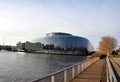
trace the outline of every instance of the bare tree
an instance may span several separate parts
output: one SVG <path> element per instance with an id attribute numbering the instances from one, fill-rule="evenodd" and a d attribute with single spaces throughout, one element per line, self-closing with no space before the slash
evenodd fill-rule
<path id="1" fill-rule="evenodd" d="M 111 53 L 113 49 L 117 46 L 117 40 L 114 38 L 109 36 L 105 36 L 103 37 L 102 37 L 100 42 L 99 45 L 99 50 L 102 54 L 106 54 Z"/>

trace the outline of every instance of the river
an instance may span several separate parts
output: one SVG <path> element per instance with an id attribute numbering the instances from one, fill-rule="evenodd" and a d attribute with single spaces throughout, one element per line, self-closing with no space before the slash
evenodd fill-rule
<path id="1" fill-rule="evenodd" d="M 4 50 L 0 51 L 0 82 L 28 82 L 32 80 L 37 78 L 42 77 L 49 75 L 49 74 L 64 68 L 72 65 L 76 63 L 81 62 L 86 60 L 86 57 L 84 56 L 73 56 L 59 55 L 55 55 L 39 54 L 28 53 L 20 52 L 15 52 L 3 51 Z"/>

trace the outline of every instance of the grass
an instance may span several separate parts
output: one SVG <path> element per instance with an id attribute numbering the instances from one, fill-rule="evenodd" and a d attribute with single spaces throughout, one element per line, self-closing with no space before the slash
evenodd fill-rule
<path id="1" fill-rule="evenodd" d="M 120 58 L 120 55 L 112 54 L 113 57 Z"/>

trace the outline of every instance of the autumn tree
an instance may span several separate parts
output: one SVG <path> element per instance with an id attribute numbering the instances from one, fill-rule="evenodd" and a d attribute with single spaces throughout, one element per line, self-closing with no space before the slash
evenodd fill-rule
<path id="1" fill-rule="evenodd" d="M 101 40 L 99 44 L 99 52 L 103 54 L 107 54 L 112 52 L 112 51 L 117 45 L 117 40 L 114 38 L 109 36 L 105 36 L 101 38 Z"/>
<path id="2" fill-rule="evenodd" d="M 102 37 L 100 42 L 99 45 L 99 50 L 94 53 L 91 55 L 87 56 L 88 59 L 95 58 L 93 57 L 98 57 L 104 54 L 108 54 L 112 52 L 112 51 L 117 45 L 117 40 L 114 38 L 109 36 L 106 36 Z"/>

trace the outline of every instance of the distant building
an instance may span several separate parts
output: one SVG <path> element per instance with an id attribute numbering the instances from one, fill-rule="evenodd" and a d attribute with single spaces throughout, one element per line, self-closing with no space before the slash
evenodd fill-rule
<path id="1" fill-rule="evenodd" d="M 24 43 L 18 42 L 17 44 L 17 48 L 20 49 L 26 50 L 30 51 L 28 50 L 33 51 L 50 50 L 54 51 L 53 50 L 56 52 L 57 51 L 67 51 L 74 52 L 79 53 L 77 52 L 82 53 L 86 53 L 93 52 L 94 50 L 93 46 L 91 44 L 88 39 L 87 39 L 83 37 L 76 36 L 66 33 L 56 32 L 52 32 L 54 33 L 50 33 L 46 34 L 46 35 L 45 37 L 36 39 L 29 42 L 28 41 Z"/>
<path id="2" fill-rule="evenodd" d="M 43 44 L 42 44 L 39 42 L 34 43 L 26 41 L 25 43 L 18 42 L 17 45 L 16 45 L 18 50 L 33 51 L 39 51 L 43 49 Z"/>
<path id="3" fill-rule="evenodd" d="M 18 42 L 16 45 L 16 48 L 19 49 L 23 49 L 23 43 L 22 42 Z"/>
<path id="4" fill-rule="evenodd" d="M 113 49 L 112 54 L 115 54 L 120 55 L 120 46 L 118 46 L 114 51 Z"/>

